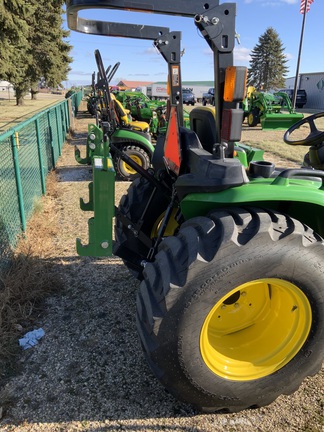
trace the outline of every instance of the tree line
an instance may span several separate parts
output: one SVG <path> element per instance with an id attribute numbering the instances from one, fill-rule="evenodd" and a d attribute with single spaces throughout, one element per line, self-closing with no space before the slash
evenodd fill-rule
<path id="1" fill-rule="evenodd" d="M 69 64 L 73 61 L 69 54 L 72 48 L 66 39 L 69 35 L 69 31 L 63 29 L 62 25 L 63 21 L 62 17 L 64 0 L 28 0 L 3 0 L 0 4 L 0 79 L 9 81 L 14 87 L 17 105 L 21 105 L 25 94 L 30 90 L 33 98 L 37 91 L 38 83 L 43 79 L 49 87 L 57 87 L 65 80 L 70 69 Z"/>

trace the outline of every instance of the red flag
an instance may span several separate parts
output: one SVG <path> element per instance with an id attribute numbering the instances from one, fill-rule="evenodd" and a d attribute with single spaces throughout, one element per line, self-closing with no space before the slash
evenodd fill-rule
<path id="1" fill-rule="evenodd" d="M 300 11 L 301 14 L 304 14 L 305 8 L 305 3 L 306 5 L 306 13 L 309 12 L 310 8 L 310 5 L 315 1 L 313 0 L 301 0 Z"/>

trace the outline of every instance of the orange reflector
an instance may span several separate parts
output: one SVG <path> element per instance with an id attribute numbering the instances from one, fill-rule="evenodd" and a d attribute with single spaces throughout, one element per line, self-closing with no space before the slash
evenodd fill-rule
<path id="1" fill-rule="evenodd" d="M 168 74 L 167 83 L 167 94 L 170 95 L 170 78 Z"/>
<path id="2" fill-rule="evenodd" d="M 229 102 L 241 102 L 245 97 L 246 91 L 247 71 L 247 67 L 238 67 L 230 66 L 226 68 L 225 76 L 224 95 L 224 101 Z"/>
<path id="3" fill-rule="evenodd" d="M 170 116 L 169 119 L 164 147 L 164 159 L 166 164 L 169 169 L 178 175 L 180 170 L 181 159 L 180 150 L 180 143 L 178 121 L 178 115 L 176 106 L 171 106 Z"/>

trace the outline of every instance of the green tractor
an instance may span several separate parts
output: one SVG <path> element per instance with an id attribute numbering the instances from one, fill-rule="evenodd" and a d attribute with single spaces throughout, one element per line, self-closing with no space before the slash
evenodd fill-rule
<path id="1" fill-rule="evenodd" d="M 119 90 L 113 92 L 117 100 L 118 100 L 123 104 L 125 108 L 129 109 L 133 117 L 142 120 L 149 121 L 152 116 L 152 112 L 161 107 L 166 107 L 166 101 L 153 101 L 140 91 Z M 143 110 L 139 110 L 140 107 Z"/>
<path id="2" fill-rule="evenodd" d="M 166 103 L 163 101 L 153 101 L 141 92 L 137 91 L 134 92 L 130 91 L 117 91 L 113 93 L 117 100 L 121 102 L 125 108 L 129 110 L 133 118 L 140 121 L 145 121 L 149 123 L 151 132 L 155 139 L 160 134 L 165 134 L 167 125 L 167 112 L 168 108 Z M 183 109 L 184 123 L 184 127 L 190 128 L 189 113 Z"/>
<path id="3" fill-rule="evenodd" d="M 297 113 L 293 110 L 289 96 L 283 92 L 271 93 L 256 91 L 254 87 L 248 87 L 247 95 L 243 102 L 244 117 L 247 118 L 248 127 L 254 127 L 261 123 L 262 129 L 276 129 L 278 130 L 283 129 L 285 130 L 297 122 L 303 119 L 303 114 Z"/>
<path id="4" fill-rule="evenodd" d="M 154 149 L 151 138 L 149 124 L 142 122 L 129 120 L 128 115 L 123 106 L 112 96 L 107 104 L 103 95 L 105 91 L 109 92 L 109 84 L 121 63 L 117 62 L 110 71 L 110 66 L 103 72 L 105 76 L 98 75 L 97 83 L 94 85 L 94 74 L 92 80 L 92 84 L 93 92 L 88 100 L 88 111 L 96 116 L 96 124 L 99 128 L 99 134 L 102 140 L 95 140 L 94 125 L 89 125 L 85 157 L 81 157 L 81 153 L 79 148 L 75 146 L 75 155 L 76 161 L 80 164 L 92 165 L 93 157 L 103 154 L 103 149 L 102 142 L 104 125 L 108 122 L 113 123 L 113 133 L 110 134 L 110 140 L 118 151 L 111 151 L 112 162 L 118 179 L 125 181 L 132 181 L 140 175 L 136 171 L 120 157 L 120 151 L 127 155 L 139 165 L 145 169 L 150 167 Z"/>
<path id="5" fill-rule="evenodd" d="M 149 123 L 152 134 L 155 139 L 159 133 L 165 132 L 166 122 L 166 116 L 167 106 L 164 101 L 152 101 L 146 96 L 141 92 L 133 92 L 125 91 L 122 98 L 124 107 L 129 110 L 133 118 L 139 121 L 145 121 Z M 119 101 L 121 98 L 121 91 L 115 96 Z"/>
<path id="6" fill-rule="evenodd" d="M 175 398 L 191 404 L 202 412 L 231 412 L 268 405 L 280 395 L 293 393 L 307 376 L 314 375 L 320 370 L 324 355 L 324 185 L 324 172 L 312 168 L 288 169 L 275 167 L 273 163 L 263 160 L 257 150 L 239 144 L 243 117 L 242 103 L 246 86 L 246 68 L 233 66 L 236 5 L 231 3 L 207 5 L 205 0 L 180 1 L 174 0 L 131 1 L 132 10 L 192 17 L 195 25 L 214 52 L 215 110 L 196 107 L 190 114 L 190 130 L 183 127 L 180 62 L 180 32 L 146 26 L 92 21 L 78 16 L 80 10 L 97 7 L 129 10 L 122 1 L 68 0 L 67 5 L 68 24 L 70 29 L 109 36 L 156 38 L 154 44 L 168 61 L 170 81 L 170 111 L 166 135 L 158 138 L 150 170 L 144 170 L 111 143 L 113 119 L 109 119 L 102 129 L 94 127 L 94 139 L 102 143 L 103 153 L 93 158 L 93 181 L 90 186 L 89 203 L 82 202 L 82 208 L 95 212 L 89 223 L 89 243 L 85 245 L 77 240 L 77 250 L 80 255 L 109 256 L 113 253 L 122 258 L 126 266 L 141 282 L 137 298 L 137 327 L 146 360 L 156 377 Z M 324 117 L 324 113 L 303 119 L 284 134 L 289 145 L 311 146 L 313 155 L 320 157 L 324 142 L 324 132 L 315 127 L 315 118 Z M 115 209 L 114 204 L 115 173 L 110 151 L 119 152 L 121 158 L 140 174 Z M 294 130 L 308 123 L 311 132 L 302 139 L 292 139 Z M 100 75 L 105 76 L 100 53 L 96 50 L 95 55 Z M 105 91 L 104 96 L 109 105 L 109 92 Z M 115 216 L 115 242 L 112 234 Z"/>

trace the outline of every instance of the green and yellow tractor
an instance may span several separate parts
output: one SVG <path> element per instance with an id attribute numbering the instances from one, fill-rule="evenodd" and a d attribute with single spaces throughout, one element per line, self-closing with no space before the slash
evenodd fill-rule
<path id="1" fill-rule="evenodd" d="M 114 118 L 109 114 L 101 129 L 93 125 L 91 140 L 102 149 L 93 159 L 93 181 L 90 185 L 89 202 L 82 202 L 82 208 L 94 213 L 89 222 L 89 244 L 76 243 L 80 256 L 119 256 L 133 275 L 141 281 L 137 297 L 137 328 L 145 358 L 156 377 L 172 395 L 204 412 L 231 412 L 268 405 L 280 395 L 294 393 L 307 376 L 315 375 L 321 368 L 324 355 L 324 171 L 310 166 L 298 169 L 280 168 L 262 158 L 262 152 L 240 144 L 243 115 L 242 104 L 245 94 L 247 70 L 233 65 L 236 7 L 235 3 L 220 4 L 218 0 L 208 3 L 204 0 L 135 0 L 127 2 L 112 0 L 67 0 L 68 24 L 71 30 L 108 36 L 122 36 L 152 40 L 168 64 L 170 81 L 170 109 L 166 134 L 158 137 L 150 169 L 144 169 L 113 144 Z M 86 9 L 95 7 L 189 17 L 214 52 L 215 108 L 197 107 L 190 112 L 190 130 L 183 126 L 180 59 L 180 32 L 161 27 L 103 22 L 83 18 Z M 292 126 L 285 134 L 287 144 L 311 147 L 313 158 L 321 158 L 324 140 L 324 132 L 316 127 L 316 121 L 324 115 L 320 113 L 304 119 Z M 114 203 L 115 175 L 111 152 L 115 152 L 139 174 L 115 209 Z M 111 100 L 100 54 L 96 49 L 95 55 L 103 86 L 104 102 L 110 107 Z M 295 139 L 293 134 L 302 125 L 299 132 L 308 131 L 304 137 Z"/>
<path id="2" fill-rule="evenodd" d="M 129 110 L 132 117 L 139 121 L 144 121 L 149 123 L 152 135 L 155 139 L 159 134 L 163 134 L 166 132 L 167 122 L 167 115 L 168 107 L 166 101 L 153 101 L 141 92 L 137 91 L 117 91 L 113 93 L 117 100 L 121 102 L 125 108 Z M 183 121 L 185 127 L 190 128 L 189 113 L 185 110 L 183 110 Z"/>
<path id="3" fill-rule="evenodd" d="M 111 151 L 112 160 L 118 180 L 129 181 L 135 180 L 139 175 L 135 170 L 120 157 L 120 151 L 127 155 L 139 165 L 145 169 L 150 167 L 154 149 L 149 124 L 142 121 L 133 120 L 129 113 L 115 97 L 114 95 L 110 95 L 110 105 L 108 106 L 103 95 L 105 91 L 109 92 L 110 82 L 121 63 L 117 62 L 112 69 L 109 66 L 104 72 L 104 78 L 98 74 L 97 78 L 97 83 L 94 82 L 95 78 L 95 73 L 92 77 L 92 87 L 93 91 L 88 98 L 87 103 L 88 111 L 96 117 L 96 126 L 100 129 L 98 133 L 102 138 L 104 125 L 110 122 L 113 124 L 113 133 L 110 134 L 110 140 L 118 151 Z M 81 158 L 81 151 L 77 146 L 75 149 L 75 155 L 76 161 L 80 164 L 92 165 L 94 156 L 102 155 L 103 149 L 101 142 L 94 143 L 93 136 L 94 125 L 89 125 L 88 130 L 88 136 L 86 146 L 86 155 Z M 108 85 L 108 90 L 104 85 Z"/>
<path id="4" fill-rule="evenodd" d="M 247 90 L 247 94 L 242 103 L 245 118 L 247 119 L 247 123 L 249 127 L 254 127 L 261 123 L 261 129 L 274 130 L 285 130 L 294 124 L 303 119 L 303 113 L 296 113 L 293 109 L 289 96 L 283 92 L 270 93 L 261 91 L 256 91 L 255 87 L 249 86 Z"/>

